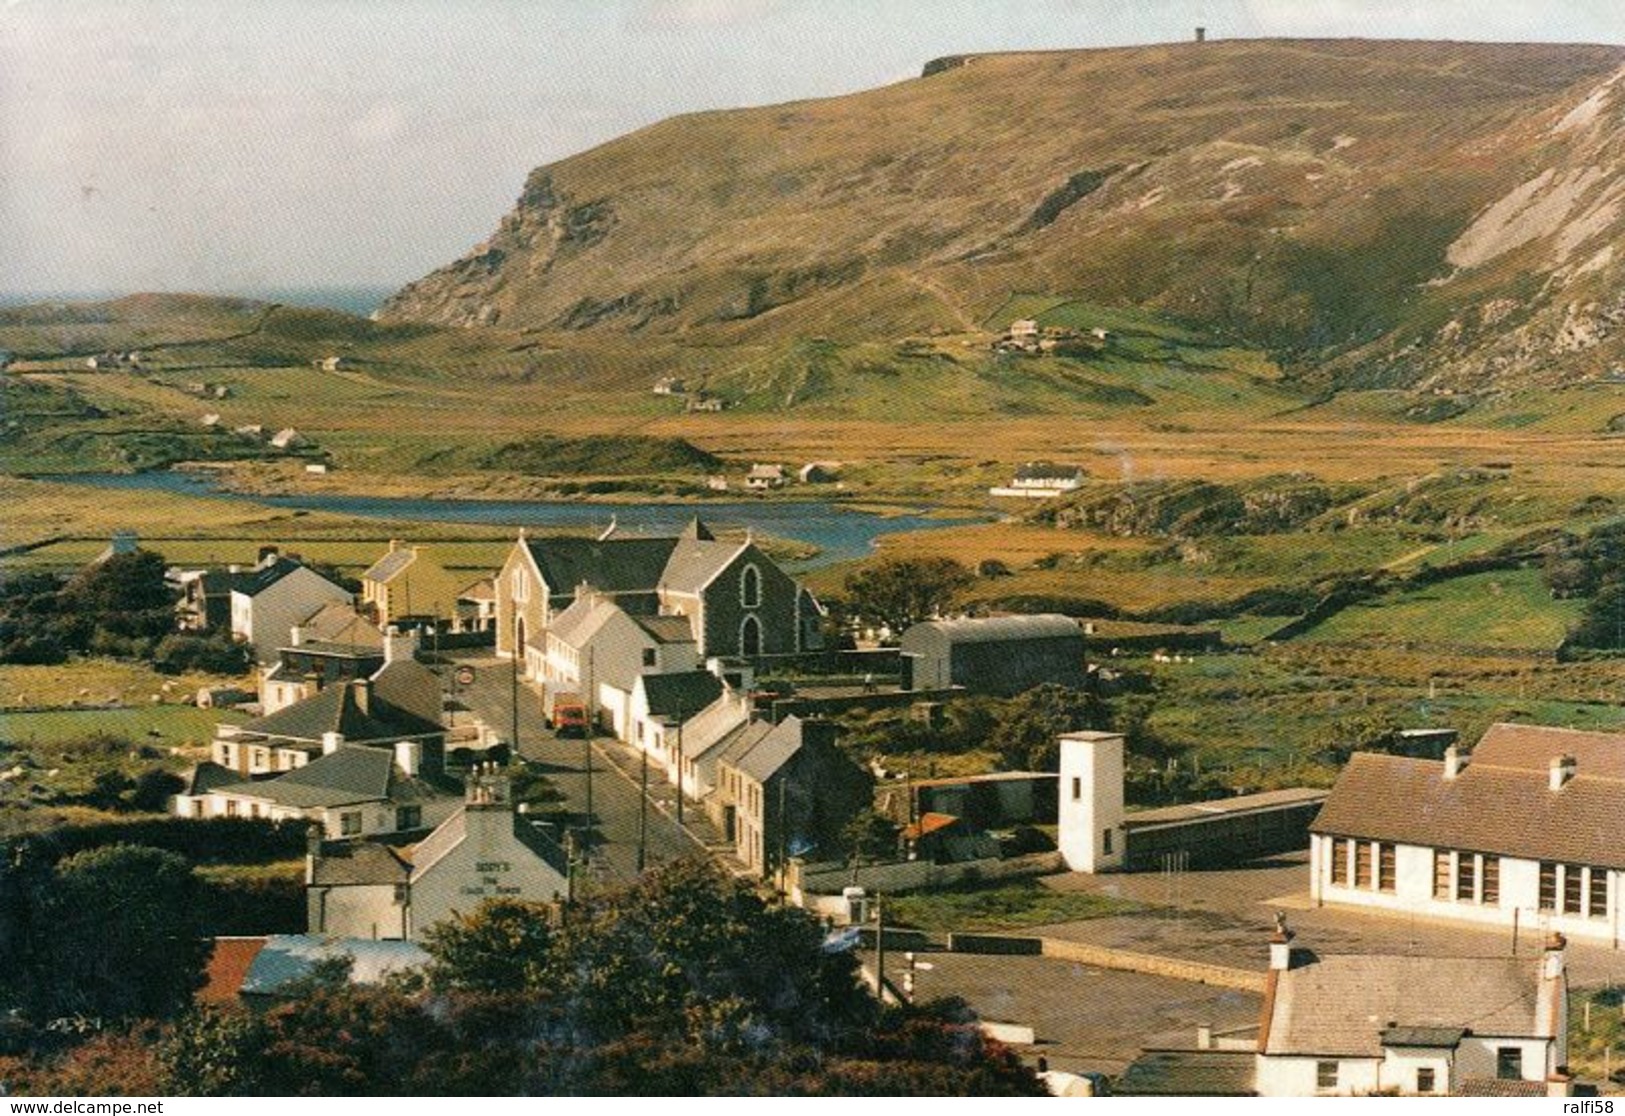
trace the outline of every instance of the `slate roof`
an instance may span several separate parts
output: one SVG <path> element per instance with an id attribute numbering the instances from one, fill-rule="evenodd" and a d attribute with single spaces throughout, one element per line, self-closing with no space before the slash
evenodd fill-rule
<path id="1" fill-rule="evenodd" d="M 417 559 L 417 553 L 413 547 L 400 546 L 387 552 L 370 566 L 362 575 L 363 579 L 385 584 L 406 570 Z"/>
<path id="2" fill-rule="evenodd" d="M 1402 955 L 1309 955 L 1307 960 L 1279 973 L 1264 1054 L 1306 1056 L 1381 1057 L 1383 1032 L 1393 1026 L 1415 1033 L 1418 1028 L 1464 1030 L 1483 1036 L 1540 1036 L 1536 1023 L 1541 957 L 1437 957 Z M 1294 950 L 1295 963 L 1306 954 Z"/>
<path id="3" fill-rule="evenodd" d="M 733 733 L 739 731 L 749 722 L 750 714 L 748 703 L 728 693 L 724 693 L 684 725 L 682 736 L 683 755 L 686 759 L 696 760 L 721 744 Z"/>
<path id="4" fill-rule="evenodd" d="M 751 545 L 747 543 L 719 541 L 714 539 L 684 538 L 677 542 L 659 581 L 660 588 L 678 592 L 698 593 Z"/>
<path id="5" fill-rule="evenodd" d="M 1314 805 L 1326 800 L 1329 792 L 1319 788 L 1285 788 L 1276 790 L 1192 803 L 1135 811 L 1125 815 L 1123 822 L 1126 828 L 1146 827 L 1155 825 L 1172 824 L 1227 815 L 1235 815 L 1296 805 Z"/>
<path id="6" fill-rule="evenodd" d="M 238 734 L 255 734 L 299 742 L 320 743 L 325 732 L 340 732 L 349 743 L 387 740 L 444 733 L 443 726 L 410 713 L 375 695 L 369 703 L 370 712 L 363 712 L 356 699 L 354 684 L 330 685 L 311 696 L 268 715 L 238 725 Z"/>
<path id="7" fill-rule="evenodd" d="M 309 975 L 316 962 L 331 958 L 347 956 L 352 959 L 351 984 L 377 984 L 391 973 L 421 968 L 429 963 L 430 955 L 415 943 L 397 940 L 374 940 L 351 938 L 326 938 L 313 935 L 270 935 L 253 961 L 241 987 L 242 994 L 274 995 L 284 990 L 286 986 Z"/>
<path id="8" fill-rule="evenodd" d="M 802 747 L 802 721 L 791 715 L 776 725 L 733 764 L 742 774 L 758 783 L 767 783 Z"/>
<path id="9" fill-rule="evenodd" d="M 1209 1050 L 1147 1050 L 1129 1065 L 1113 1085 L 1113 1094 L 1126 1096 L 1254 1096 L 1256 1057 L 1252 1052 Z"/>
<path id="10" fill-rule="evenodd" d="M 769 721 L 752 720 L 740 728 L 733 731 L 723 738 L 718 758 L 719 762 L 735 765 L 767 735 L 776 727 Z M 685 730 L 685 752 L 687 742 Z"/>
<path id="11" fill-rule="evenodd" d="M 556 637 L 566 645 L 578 649 L 584 647 L 612 616 L 620 609 L 611 599 L 594 596 L 581 596 L 573 600 L 569 606 L 555 616 L 547 631 L 548 635 Z"/>
<path id="12" fill-rule="evenodd" d="M 1461 1026 L 1448 1027 L 1394 1026 L 1386 1028 L 1381 1032 L 1381 1044 L 1386 1047 L 1397 1047 L 1444 1049 L 1455 1049 L 1467 1031 Z"/>
<path id="13" fill-rule="evenodd" d="M 1560 733 L 1564 747 L 1552 749 L 1553 734 L 1548 730 L 1518 746 L 1508 742 L 1510 734 L 1501 734 L 1488 762 L 1477 749 L 1455 779 L 1446 779 L 1441 762 L 1369 753 L 1354 753 L 1310 829 L 1316 833 L 1625 870 L 1625 784 L 1608 774 L 1607 759 L 1593 755 L 1573 737 L 1600 735 Z M 1556 791 L 1549 789 L 1548 764 L 1551 756 L 1567 752 L 1578 757 L 1577 773 Z"/>
<path id="14" fill-rule="evenodd" d="M 460 590 L 458 595 L 460 599 L 475 601 L 497 601 L 497 593 L 494 579 L 488 576 L 480 578 L 464 587 Z"/>
<path id="15" fill-rule="evenodd" d="M 709 671 L 695 670 L 662 674 L 646 674 L 639 676 L 645 691 L 650 715 L 657 717 L 693 717 L 717 699 L 723 691 L 723 682 Z"/>
<path id="16" fill-rule="evenodd" d="M 687 616 L 677 615 L 667 615 L 651 616 L 632 615 L 631 619 L 653 639 L 662 644 L 696 642 L 692 621 Z"/>
<path id="17" fill-rule="evenodd" d="M 337 841 L 323 846 L 322 854 L 316 858 L 312 883 L 317 886 L 343 886 L 405 883 L 410 879 L 411 863 L 408 852 L 376 841 Z"/>
<path id="18" fill-rule="evenodd" d="M 242 781 L 239 773 L 222 765 L 209 761 L 199 762 L 191 774 L 186 792 L 187 795 L 201 795 L 219 787 L 234 784 Z"/>
<path id="19" fill-rule="evenodd" d="M 324 604 L 299 623 L 307 643 L 314 641 L 374 649 L 383 647 L 383 638 L 377 627 L 361 616 L 349 602 L 332 601 Z"/>
<path id="20" fill-rule="evenodd" d="M 303 567 L 301 563 L 284 556 L 279 556 L 236 580 L 232 587 L 234 592 L 240 592 L 251 597 L 257 595 Z"/>
<path id="21" fill-rule="evenodd" d="M 678 540 L 671 538 L 621 538 L 595 539 L 571 536 L 523 539 L 551 594 L 569 596 L 584 582 L 604 592 L 653 591 Z"/>
<path id="22" fill-rule="evenodd" d="M 1075 619 L 1058 614 L 1032 615 L 927 621 L 914 625 L 902 636 L 906 642 L 912 634 L 916 637 L 927 632 L 933 632 L 953 643 L 1015 641 L 1058 638 L 1062 637 L 1083 639 L 1082 629 Z"/>
<path id="23" fill-rule="evenodd" d="M 218 788 L 221 793 L 256 797 L 294 808 L 322 808 L 389 799 L 395 768 L 393 751 L 382 748 L 343 746 L 301 767 L 267 780 L 235 783 Z"/>
<path id="24" fill-rule="evenodd" d="M 1488 1078 L 1462 1078 L 1456 1082 L 1451 1095 L 1466 1097 L 1544 1097 L 1548 1095 L 1546 1082 L 1537 1081 Z"/>
<path id="25" fill-rule="evenodd" d="M 1015 471 L 1014 476 L 1016 480 L 1069 480 L 1081 477 L 1084 471 L 1080 466 L 1043 461 L 1032 461 L 1024 464 Z"/>
<path id="26" fill-rule="evenodd" d="M 455 812 L 411 851 L 411 879 L 415 881 L 461 844 L 467 837 L 467 807 Z M 504 810 L 516 840 L 533 853 L 563 879 L 568 877 L 568 866 L 563 850 L 536 830 L 524 816 Z"/>

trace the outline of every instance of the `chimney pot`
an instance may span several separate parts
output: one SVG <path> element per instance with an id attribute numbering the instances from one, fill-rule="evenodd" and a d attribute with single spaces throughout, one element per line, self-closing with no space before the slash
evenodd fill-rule
<path id="1" fill-rule="evenodd" d="M 1197 1048 L 1203 1050 L 1213 1049 L 1213 1030 L 1211 1024 L 1198 1024 L 1196 1031 Z"/>
<path id="2" fill-rule="evenodd" d="M 1454 779 L 1458 777 L 1465 764 L 1459 749 L 1454 743 L 1444 749 L 1443 757 L 1444 779 Z"/>
<path id="3" fill-rule="evenodd" d="M 1577 762 L 1573 755 L 1562 755 L 1553 758 L 1550 763 L 1549 787 L 1553 790 L 1559 789 L 1576 774 Z"/>

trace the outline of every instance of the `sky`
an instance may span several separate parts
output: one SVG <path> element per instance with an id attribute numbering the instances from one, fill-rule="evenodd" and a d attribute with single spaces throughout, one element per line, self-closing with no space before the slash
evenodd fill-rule
<path id="1" fill-rule="evenodd" d="M 490 234 L 513 203 L 529 170 L 678 113 L 835 95 L 912 78 L 926 60 L 945 54 L 1000 50 L 1115 46 L 1189 39 L 1198 24 L 1213 38 L 1336 37 L 1621 42 L 1625 32 L 1613 0 L 785 0 L 0 0 L 0 293 L 186 291 L 248 294 L 312 286 L 398 286 L 458 257 Z"/>

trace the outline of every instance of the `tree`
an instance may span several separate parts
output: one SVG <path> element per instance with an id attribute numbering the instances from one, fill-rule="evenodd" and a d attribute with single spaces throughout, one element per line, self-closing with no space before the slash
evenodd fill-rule
<path id="1" fill-rule="evenodd" d="M 1058 771 L 1059 757 L 1058 736 L 1066 732 L 1088 729 L 1109 729 L 1111 724 L 1110 709 L 1094 694 L 1047 682 L 1009 700 L 1003 716 L 995 725 L 988 739 L 989 746 L 997 751 L 1006 765 L 1040 771 Z"/>
<path id="2" fill-rule="evenodd" d="M 891 819 L 872 809 L 856 813 L 843 829 L 841 835 L 841 844 L 854 863 L 896 855 L 898 843 L 898 825 Z"/>
<path id="3" fill-rule="evenodd" d="M 487 899 L 470 915 L 459 914 L 426 930 L 423 944 L 433 959 L 427 975 L 431 987 L 441 990 L 458 989 L 485 992 L 534 992 L 547 987 L 546 975 L 552 938 L 550 908 L 543 904 L 510 899 Z"/>
<path id="4" fill-rule="evenodd" d="M 185 1008 L 201 983 L 211 944 L 200 936 L 198 918 L 202 897 L 200 882 L 187 862 L 175 854 L 140 846 L 113 845 L 76 854 L 60 862 L 33 929 L 36 948 L 49 959 L 34 998 L 43 1018 L 77 1013 L 111 1019 L 169 1016 Z"/>
<path id="5" fill-rule="evenodd" d="M 867 564 L 846 577 L 845 588 L 853 612 L 866 620 L 884 625 L 895 633 L 900 633 L 916 622 L 938 615 L 950 607 L 958 593 L 974 583 L 974 574 L 960 563 L 946 557 L 916 557 L 912 558 L 885 558 Z"/>

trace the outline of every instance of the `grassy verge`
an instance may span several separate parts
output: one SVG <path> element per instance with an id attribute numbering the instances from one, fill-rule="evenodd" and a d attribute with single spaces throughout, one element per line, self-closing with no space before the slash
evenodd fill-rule
<path id="1" fill-rule="evenodd" d="M 928 931 L 993 931 L 1028 927 L 1133 913 L 1143 910 L 1143 905 L 1099 895 L 1051 891 L 1032 879 L 982 886 L 898 896 L 886 899 L 887 922 Z"/>

